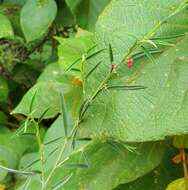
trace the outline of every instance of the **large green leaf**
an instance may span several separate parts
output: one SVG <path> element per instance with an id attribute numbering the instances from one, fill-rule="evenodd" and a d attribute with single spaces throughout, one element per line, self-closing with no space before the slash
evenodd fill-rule
<path id="1" fill-rule="evenodd" d="M 78 84 L 74 82 L 75 78 L 73 76 L 65 75 L 64 74 L 59 68 L 58 64 L 52 64 L 47 67 L 39 78 L 38 83 L 31 88 L 24 96 L 20 103 L 15 109 L 12 113 L 21 113 L 28 116 L 29 115 L 33 112 L 32 116 L 38 118 L 45 112 L 44 118 L 54 117 L 56 115 L 61 112 L 61 94 L 65 96 L 66 102 L 68 109 L 71 108 L 72 112 L 72 114 L 75 118 L 77 111 L 79 107 L 80 101 L 82 94 L 82 87 L 81 83 Z"/>
<path id="2" fill-rule="evenodd" d="M 72 172 L 73 175 L 69 182 L 61 189 L 70 190 L 80 190 L 84 189 L 91 190 L 96 190 L 100 189 L 107 190 L 111 189 L 117 186 L 122 183 L 127 183 L 134 180 L 143 175 L 149 172 L 157 166 L 161 161 L 164 151 L 164 142 L 144 143 L 130 145 L 136 148 L 133 152 L 131 152 L 125 148 L 127 146 L 113 142 L 90 141 L 80 148 L 76 148 L 68 161 L 57 170 L 51 180 L 47 188 L 49 189 L 60 181 L 63 177 L 71 174 Z M 45 159 L 48 159 L 45 163 L 45 167 L 46 171 L 51 169 L 58 157 L 60 150 L 63 146 L 62 144 L 64 141 L 64 130 L 63 126 L 62 117 L 59 117 L 55 122 L 49 129 L 46 134 L 44 141 L 45 147 Z M 33 184 L 39 184 L 39 179 L 37 180 L 34 176 L 28 190 L 33 190 Z M 40 169 L 39 163 L 37 163 L 31 167 L 30 170 Z M 81 168 L 77 166 L 88 165 L 88 168 Z M 66 152 L 65 151 L 61 160 L 65 159 Z M 37 160 L 34 157 L 33 160 Z M 31 159 L 29 162 L 33 162 Z M 41 188 L 39 186 L 37 190 Z M 48 171 L 46 175 L 49 173 Z"/>
<path id="3" fill-rule="evenodd" d="M 169 2 L 168 0 L 162 1 L 158 0 L 151 3 L 151 0 L 143 1 L 136 0 L 134 3 L 132 0 L 121 0 L 117 1 L 113 0 L 101 15 L 97 23 L 96 32 L 96 42 L 98 49 L 107 49 L 104 51 L 94 60 L 92 58 L 91 62 L 86 69 L 89 70 L 99 61 L 103 61 L 103 63 L 94 73 L 88 82 L 88 86 L 89 90 L 94 89 L 89 93 L 95 91 L 94 85 L 96 88 L 106 76 L 109 71 L 109 54 L 108 49 L 110 43 L 113 51 L 114 59 L 114 63 L 119 64 L 127 55 L 127 54 L 135 44 L 136 38 L 140 41 L 146 40 L 149 33 L 153 31 L 160 22 L 164 20 L 177 10 L 183 1 L 184 0 L 173 0 Z M 184 11 L 183 13 L 179 14 L 168 20 L 161 25 L 160 29 L 156 31 L 156 37 L 166 37 L 181 34 L 183 34 L 188 31 L 187 12 Z M 125 72 L 130 72 L 127 68 Z"/>
<path id="4" fill-rule="evenodd" d="M 7 101 L 8 94 L 9 88 L 8 90 L 8 85 L 5 79 L 4 78 L 0 76 L 0 102 L 4 102 Z"/>
<path id="5" fill-rule="evenodd" d="M 28 0 L 23 7 L 21 11 L 21 24 L 23 32 L 28 43 L 29 42 L 35 40 L 41 37 L 48 29 L 52 23 L 56 16 L 57 11 L 57 7 L 55 1 L 53 0 L 47 0 L 43 1 L 35 0 Z"/>
<path id="6" fill-rule="evenodd" d="M 10 22 L 6 16 L 2 14 L 0 14 L 0 21 L 1 25 L 0 30 L 0 38 L 10 37 L 13 36 L 13 30 Z"/>
<path id="7" fill-rule="evenodd" d="M 177 151 L 176 151 L 169 146 L 168 147 L 166 150 L 165 156 L 164 156 L 163 160 L 157 168 L 156 168 L 150 173 L 140 178 L 139 178 L 133 182 L 126 184 L 122 185 L 115 189 L 116 190 L 164 190 L 168 185 L 170 183 L 174 180 L 178 178 L 182 177 L 183 173 L 181 165 L 177 165 L 172 162 L 172 158 L 177 154 Z"/>
<path id="8" fill-rule="evenodd" d="M 122 63 L 118 65 L 117 72 L 109 80 L 108 85 L 142 85 L 147 87 L 147 89 L 135 91 L 115 90 L 104 90 L 98 94 L 86 113 L 80 129 L 80 135 L 83 137 L 90 137 L 113 138 L 125 141 L 146 141 L 163 139 L 167 136 L 188 133 L 187 123 L 188 121 L 186 116 L 188 112 L 187 95 L 187 90 L 188 76 L 186 72 L 188 68 L 187 60 L 188 38 L 186 37 L 173 47 L 166 50 L 161 55 L 156 57 L 155 62 L 149 60 L 144 58 L 134 60 L 135 64 L 134 68 L 127 68 L 126 64 Z M 100 18 L 98 23 L 97 34 L 98 42 L 102 41 L 100 48 L 108 47 L 108 44 L 111 43 L 115 58 L 115 63 L 119 64 L 127 52 L 134 44 L 135 38 L 131 37 L 129 33 L 136 35 L 139 39 L 146 38 L 156 25 L 160 21 L 173 14 L 174 10 L 172 6 L 178 10 L 178 5 L 183 1 L 153 1 L 152 7 L 150 1 L 137 1 L 133 2 L 128 0 L 121 0 L 117 1 L 113 1 Z M 101 55 L 94 59 L 93 58 L 88 66 L 90 70 L 99 60 L 103 61 L 101 65 L 95 70 L 89 78 L 86 84 L 88 97 L 93 95 L 104 81 L 106 77 L 110 72 L 110 64 L 108 52 L 102 52 Z M 184 28 L 180 30 L 178 23 L 183 23 L 185 12 L 179 21 L 179 15 L 168 22 L 160 29 L 160 36 L 169 34 L 168 30 L 173 26 L 178 30 L 173 33 L 184 33 L 188 28 L 184 20 Z M 139 19 L 137 12 L 139 12 L 142 19 Z"/>
<path id="9" fill-rule="evenodd" d="M 74 0 L 66 0 L 67 5 L 69 6 L 76 18 L 76 20 L 79 26 L 83 27 L 82 28 L 91 30 L 94 29 L 95 25 L 96 22 L 98 17 L 105 7 L 111 0 Z M 85 11 L 80 11 L 83 10 Z"/>
<path id="10" fill-rule="evenodd" d="M 113 145 L 106 143 L 98 143 L 94 142 L 78 154 L 74 155 L 72 159 L 68 162 L 73 164 L 77 163 L 82 164 L 87 164 L 88 160 L 89 168 L 87 169 L 75 169 L 73 177 L 65 186 L 64 189 L 69 190 L 80 190 L 84 189 L 91 190 L 96 190 L 100 189 L 107 190 L 111 189 L 122 183 L 127 183 L 134 180 L 150 171 L 154 168 L 160 163 L 163 153 L 164 143 L 142 143 L 138 145 L 135 145 L 136 149 L 135 152 L 131 152 L 120 145 Z M 83 157 L 83 151 L 87 159 L 87 160 Z"/>

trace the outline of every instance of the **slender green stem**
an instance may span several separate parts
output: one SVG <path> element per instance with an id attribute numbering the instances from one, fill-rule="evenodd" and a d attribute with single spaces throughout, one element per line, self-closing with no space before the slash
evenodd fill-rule
<path id="1" fill-rule="evenodd" d="M 41 174 L 42 190 L 45 190 L 45 186 L 44 188 L 45 182 L 45 169 L 44 165 L 45 161 L 44 156 L 44 146 L 41 139 L 40 131 L 38 123 L 33 119 L 32 121 L 34 122 L 36 129 L 36 137 L 39 148 L 40 157 L 41 165 L 41 172 L 42 170 Z"/>
<path id="2" fill-rule="evenodd" d="M 84 116 L 90 105 L 100 92 L 104 89 L 105 89 L 106 86 L 108 81 L 113 73 L 111 71 L 100 84 L 96 90 L 90 98 L 88 98 L 85 104 L 85 108 L 84 106 L 83 111 L 80 116 L 79 121 L 80 122 L 81 122 Z"/>
<path id="3" fill-rule="evenodd" d="M 57 159 L 51 171 L 50 172 L 50 173 L 47 178 L 44 184 L 44 188 L 47 186 L 54 173 L 58 166 L 60 161 L 61 161 L 61 158 L 65 150 L 68 143 L 67 139 L 65 139 L 62 149 L 61 149 Z"/>
<path id="4" fill-rule="evenodd" d="M 81 75 L 83 87 L 83 94 L 85 98 L 85 80 L 84 69 L 84 65 L 86 62 L 86 56 L 87 55 L 83 54 L 81 62 Z"/>
<path id="5" fill-rule="evenodd" d="M 186 161 L 186 155 L 185 150 L 183 147 L 181 150 L 180 148 L 180 153 L 182 157 L 182 164 L 184 173 L 184 177 L 187 181 L 188 179 L 188 173 Z"/>
<path id="6" fill-rule="evenodd" d="M 60 168 L 60 165 L 63 165 L 61 164 L 68 160 L 68 158 L 65 158 L 62 162 L 61 159 L 63 154 L 68 144 L 74 135 L 76 131 L 79 126 L 79 122 L 78 120 L 75 124 L 75 125 L 70 133 L 70 135 L 66 138 L 65 139 L 62 147 L 60 151 L 57 159 L 54 165 L 54 166 L 51 171 L 46 180 L 44 184 L 44 189 L 47 186 L 55 171 L 59 166 Z"/>

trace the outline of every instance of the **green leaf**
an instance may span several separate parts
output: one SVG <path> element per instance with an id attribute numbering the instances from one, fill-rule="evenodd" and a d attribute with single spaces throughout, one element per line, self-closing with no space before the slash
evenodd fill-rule
<path id="1" fill-rule="evenodd" d="M 20 136 L 22 137 L 16 136 L 11 132 L 12 133 L 0 134 L 0 145 L 4 146 L 14 152 L 14 154 L 20 157 L 26 150 L 32 147 L 31 144 L 31 142 L 34 143 L 35 138 L 31 137 L 26 137 Z"/>
<path id="2" fill-rule="evenodd" d="M 75 118 L 78 110 L 82 95 L 82 84 L 80 83 L 77 84 L 75 81 L 76 80 L 73 76 L 69 75 L 64 75 L 59 68 L 60 67 L 56 64 L 52 64 L 47 67 L 39 78 L 37 83 L 26 93 L 19 104 L 14 110 L 12 113 L 21 113 L 28 116 L 32 113 L 32 117 L 40 118 L 43 113 L 45 112 L 45 114 L 43 118 L 50 118 L 55 116 L 62 111 L 61 104 L 60 93 L 61 93 L 65 96 L 65 100 L 67 107 L 68 110 L 72 110 L 72 114 Z M 32 103 L 32 109 L 30 112 L 30 106 Z M 35 96 L 34 100 L 33 96 Z"/>
<path id="3" fill-rule="evenodd" d="M 57 81 L 61 79 L 63 75 L 63 71 L 61 71 L 61 69 L 58 63 L 52 63 L 48 65 L 47 65 L 44 70 L 41 74 L 38 79 L 38 82 L 53 81 Z"/>
<path id="4" fill-rule="evenodd" d="M 119 143 L 117 143 L 118 149 L 115 148 L 106 142 L 96 141 L 90 141 L 80 147 L 78 140 L 77 142 L 77 146 L 70 156 L 70 150 L 66 150 L 62 157 L 62 161 L 68 156 L 71 158 L 65 163 L 56 171 L 49 184 L 49 188 L 53 186 L 60 181 L 66 176 L 73 174 L 70 180 L 65 184 L 63 189 L 68 190 L 80 190 L 87 187 L 88 190 L 96 190 L 100 189 L 107 190 L 114 188 L 122 183 L 127 183 L 133 181 L 139 177 L 149 172 L 156 167 L 160 163 L 163 156 L 164 150 L 164 143 L 162 142 L 132 144 L 136 148 L 131 152 L 125 148 Z M 58 156 L 64 141 L 64 138 L 59 138 L 59 139 L 45 146 L 45 158 L 47 158 L 45 165 L 46 170 L 48 174 L 51 169 L 54 165 L 54 163 Z M 62 115 L 56 121 L 49 129 L 46 134 L 44 141 L 44 143 L 51 141 L 56 138 L 61 137 L 64 133 Z M 52 156 L 48 156 L 52 149 L 56 148 L 60 148 Z M 40 167 L 38 162 L 29 169 L 38 170 Z M 30 159 L 28 157 L 24 160 L 31 160 L 28 162 L 32 162 L 32 160 L 36 160 L 36 158 Z M 79 167 L 85 165 L 89 166 L 87 168 Z M 32 178 L 33 183 L 37 179 Z M 68 167 L 70 166 L 76 166 L 74 167 Z M 32 188 L 32 185 L 29 186 Z"/>
<path id="5" fill-rule="evenodd" d="M 155 55 L 155 63 L 147 60 L 147 58 L 135 59 L 133 68 L 127 68 L 122 60 L 127 57 L 129 51 L 135 47 L 135 39 L 126 33 L 133 33 L 140 39 L 147 37 L 159 21 L 163 20 L 174 12 L 182 1 L 154 1 L 151 6 L 150 1 L 138 2 L 120 0 L 118 1 L 113 1 L 108 7 L 105 12 L 101 15 L 97 25 L 97 35 L 98 49 L 107 48 L 109 43 L 113 46 L 114 61 L 118 66 L 117 73 L 110 77 L 108 82 L 110 86 L 129 85 L 133 86 L 136 85 L 146 86 L 147 88 L 143 90 L 131 91 L 112 91 L 104 90 L 98 94 L 86 113 L 78 133 L 80 137 L 101 138 L 112 138 L 117 140 L 138 142 L 143 141 L 149 141 L 163 139 L 167 136 L 171 136 L 179 134 L 184 134 L 188 133 L 187 122 L 188 107 L 187 100 L 188 99 L 187 90 L 188 76 L 186 72 L 188 68 L 187 60 L 188 38 L 186 37 L 179 39 L 177 44 L 173 47 L 169 48 L 161 54 Z M 87 87 L 85 96 L 89 97 L 95 94 L 100 85 L 104 83 L 109 73 L 109 56 L 107 50 L 89 61 L 86 70 L 90 70 L 97 62 L 102 61 L 102 63 L 88 79 L 84 85 Z M 176 34 L 186 32 L 181 26 L 181 30 L 177 23 L 183 23 L 186 29 L 187 19 L 185 22 L 184 13 L 176 16 L 173 20 L 169 20 L 167 25 L 164 24 L 156 35 L 165 36 L 172 33 Z M 133 13 L 141 11 L 142 19 L 138 19 L 137 13 L 133 17 Z M 175 26 L 174 30 L 169 32 L 169 26 Z M 173 5 L 174 9 L 170 9 Z"/>
<path id="6" fill-rule="evenodd" d="M 168 145 L 167 149 L 166 147 L 166 152 L 164 156 L 163 160 L 158 167 L 148 174 L 130 183 L 121 185 L 117 188 L 114 190 L 155 190 L 153 189 L 160 190 L 164 190 L 168 185 L 170 183 L 174 180 L 181 177 L 183 174 L 182 168 L 181 164 L 179 165 L 174 164 L 171 160 L 173 156 L 175 156 L 177 153 L 176 149 Z"/>
<path id="7" fill-rule="evenodd" d="M 67 5 L 68 5 L 75 16 L 77 22 L 79 26 L 85 29 L 92 30 L 95 28 L 95 24 L 98 18 L 98 17 L 103 10 L 111 0 L 74 0 L 66 0 Z M 80 11 L 83 10 L 85 11 Z"/>
<path id="8" fill-rule="evenodd" d="M 8 166 L 11 167 L 15 168 L 18 161 L 18 155 L 15 154 L 10 148 L 6 147 L 6 144 L 2 145 L 0 145 L 0 165 Z M 9 172 L 2 169 L 0 169 L 0 181 L 2 181 L 7 175 L 8 173 Z"/>
<path id="9" fill-rule="evenodd" d="M 59 96 L 59 92 L 64 91 L 61 84 L 57 82 L 39 82 L 28 91 L 24 96 L 22 100 L 12 113 L 12 114 L 19 113 L 29 116 L 31 113 L 33 117 L 38 118 L 42 115 L 47 108 L 49 108 L 44 117 L 42 118 L 48 118 L 53 117 L 57 114 L 61 112 L 60 100 Z M 32 108 L 30 111 L 30 106 L 32 103 Z M 36 96 L 35 97 L 35 98 L 32 97 Z"/>
<path id="10" fill-rule="evenodd" d="M 86 80 L 98 67 L 102 62 L 100 61 L 90 70 L 92 71 L 89 71 L 87 75 L 85 76 Z"/>
<path id="11" fill-rule="evenodd" d="M 54 20 L 56 16 L 57 11 L 57 7 L 55 1 L 53 0 L 48 0 L 41 2 L 37 0 L 33 1 L 34 0 L 28 0 L 23 7 L 21 11 L 21 24 L 23 32 L 28 43 L 29 42 L 35 40 L 43 36 L 47 31 L 50 26 Z"/>
<path id="12" fill-rule="evenodd" d="M 122 183 L 126 183 L 132 181 L 154 169 L 161 161 L 164 151 L 164 143 L 162 142 L 132 144 L 136 148 L 131 152 L 121 144 L 116 142 L 118 149 L 114 148 L 113 146 L 106 142 L 96 141 L 91 141 L 85 143 L 76 141 L 76 146 L 73 152 L 67 148 L 62 157 L 62 161 L 67 157 L 71 158 L 63 164 L 57 170 L 51 180 L 48 187 L 51 188 L 65 177 L 73 174 L 70 180 L 65 184 L 63 189 L 68 190 L 80 190 L 86 187 L 89 190 L 96 190 L 100 189 L 107 190 L 111 189 L 117 186 Z M 45 163 L 46 174 L 49 174 L 49 172 L 52 168 L 58 156 L 64 142 L 64 130 L 62 126 L 64 122 L 61 115 L 48 130 L 44 139 L 44 145 L 46 141 L 47 142 L 53 142 L 45 146 L 45 159 L 47 159 Z M 29 169 L 38 170 L 40 167 L 38 162 Z M 49 156 L 49 155 L 55 147 L 59 149 L 53 155 Z M 28 162 L 33 162 L 37 158 L 30 158 L 28 157 L 24 160 L 31 160 Z M 37 180 L 32 177 L 32 183 Z M 86 166 L 87 164 L 87 168 L 82 166 Z M 70 166 L 76 166 L 74 167 L 68 167 Z M 32 188 L 32 185 L 29 186 Z"/>
<path id="13" fill-rule="evenodd" d="M 65 103 L 65 100 L 62 94 L 60 94 L 61 100 L 61 104 L 63 119 L 63 123 L 65 136 L 67 139 L 67 132 L 68 124 L 68 120 L 67 107 Z"/>
<path id="14" fill-rule="evenodd" d="M 69 182 L 65 184 L 64 189 L 71 190 L 80 190 L 85 187 L 89 190 L 96 190 L 100 189 L 107 190 L 111 189 L 122 183 L 132 181 L 150 171 L 160 163 L 163 155 L 164 147 L 163 142 L 134 144 L 135 149 L 131 152 L 122 145 L 118 143 L 119 150 L 117 150 L 107 142 L 94 141 L 90 141 L 85 144 L 79 148 L 79 143 L 81 142 L 76 141 L 77 146 L 74 151 L 69 161 L 68 161 L 63 165 L 61 167 L 54 176 L 52 180 L 51 185 L 62 179 L 63 177 L 73 173 L 73 175 Z M 64 130 L 62 127 L 63 120 L 59 118 L 54 125 L 50 127 L 45 137 L 45 142 L 48 142 L 56 138 L 60 137 L 64 134 Z M 57 141 L 48 145 L 45 150 L 47 155 L 53 148 L 57 147 L 61 148 L 64 140 L 60 139 Z M 59 151 L 58 151 L 47 161 L 46 166 L 50 170 L 49 166 L 53 167 L 53 164 L 57 158 Z M 75 167 L 72 168 L 66 167 L 72 165 L 85 165 L 89 166 L 87 168 Z M 66 150 L 62 159 L 66 159 L 67 151 Z"/>
<path id="15" fill-rule="evenodd" d="M 44 140 L 45 148 L 46 166 L 47 170 L 51 170 L 52 166 L 53 167 L 56 160 L 63 145 L 65 138 L 65 133 L 64 126 L 63 115 L 61 114 L 54 122 L 51 126 L 46 133 Z M 64 153 L 61 160 L 64 160 L 72 151 L 72 147 L 68 148 Z M 71 127 L 69 127 L 73 125 L 72 119 L 69 117 L 69 123 L 67 130 L 68 134 L 68 136 L 71 129 Z"/>
<path id="16" fill-rule="evenodd" d="M 26 190 L 24 189 L 31 190 L 35 190 L 42 189 L 41 185 L 40 178 L 39 176 L 34 177 L 36 178 L 32 177 L 32 179 L 34 179 L 33 178 L 37 180 L 32 180 L 31 179 L 31 177 L 28 177 L 27 180 L 23 181 L 23 180 L 18 181 L 18 185 L 14 188 L 17 190 Z"/>
<path id="17" fill-rule="evenodd" d="M 151 143 L 137 144 L 135 152 L 130 152 L 120 145 L 121 152 L 118 151 L 112 146 L 107 143 L 96 142 L 92 142 L 79 152 L 74 154 L 67 163 L 83 163 L 87 164 L 85 159 L 83 155 L 83 151 L 86 156 L 89 163 L 88 168 L 76 168 L 71 169 L 66 168 L 66 162 L 64 168 L 62 165 L 62 169 L 59 169 L 53 179 L 57 179 L 62 177 L 62 173 L 65 176 L 71 172 L 73 175 L 69 182 L 64 186 L 64 190 L 80 190 L 86 188 L 89 190 L 96 190 L 100 189 L 107 190 L 111 189 L 117 186 L 122 183 L 127 183 L 134 180 L 150 171 L 160 163 L 163 153 L 164 148 L 163 144 L 157 143 Z"/>
<path id="18" fill-rule="evenodd" d="M 23 37 L 23 35 L 20 24 L 20 14 L 21 6 L 26 2 L 23 2 L 27 0 L 19 0 L 21 1 L 15 0 L 4 0 L 3 3 L 0 4 L 0 12 L 2 12 L 2 14 L 6 15 L 6 16 L 10 22 L 12 27 L 13 28 L 15 37 L 17 38 L 18 36 Z"/>
<path id="19" fill-rule="evenodd" d="M 114 138 L 125 141 L 140 141 L 157 140 L 165 138 L 165 136 L 170 136 L 178 134 L 184 134 L 188 133 L 187 126 L 187 120 L 185 116 L 188 112 L 187 95 L 187 88 L 188 78 L 186 72 L 188 68 L 186 52 L 188 47 L 188 39 L 187 37 L 174 47 L 163 53 L 159 58 L 155 60 L 155 63 L 148 62 L 146 59 L 135 61 L 135 64 L 140 63 L 137 67 L 135 65 L 135 71 L 138 70 L 137 77 L 133 79 L 134 75 L 134 72 L 129 73 L 126 77 L 126 69 L 122 67 L 125 71 L 120 78 L 114 80 L 113 83 L 126 83 L 132 85 L 140 84 L 139 85 L 147 86 L 147 89 L 136 91 L 126 91 L 122 92 L 118 91 L 114 92 L 110 91 L 103 91 L 92 105 L 86 116 L 87 120 L 82 123 L 81 132 L 81 137 L 92 137 L 101 136 L 110 138 Z M 93 113 L 93 118 L 88 116 Z"/>
<path id="20" fill-rule="evenodd" d="M 54 186 L 53 188 L 52 186 L 52 190 L 59 190 L 60 189 L 71 179 L 72 175 L 68 175 L 70 176 L 66 176 L 55 185 Z"/>
<path id="21" fill-rule="evenodd" d="M 1 165 L 0 164 L 0 169 L 7 171 L 11 173 L 14 173 L 24 175 L 35 175 L 39 173 L 37 171 L 33 171 L 29 172 L 25 171 L 17 170 L 5 167 Z"/>
<path id="22" fill-rule="evenodd" d="M 4 78 L 0 76 L 0 102 L 6 102 L 7 101 L 8 95 L 9 90 L 7 82 Z"/>
<path id="23" fill-rule="evenodd" d="M 29 153 L 24 155 L 22 155 L 24 156 L 20 159 L 18 169 L 21 170 L 28 170 L 26 171 L 30 170 L 33 170 L 32 166 L 37 163 L 40 162 L 39 154 L 37 153 Z M 21 176 L 17 175 L 17 177 L 16 175 L 17 179 L 21 177 L 25 177 L 23 176 Z M 38 169 L 40 168 L 36 168 L 34 169 Z"/>
<path id="24" fill-rule="evenodd" d="M 0 113 L 0 125 L 5 124 L 6 126 L 7 121 L 7 117 L 1 110 Z"/>
<path id="25" fill-rule="evenodd" d="M 58 10 L 56 19 L 55 20 L 55 25 L 56 23 L 58 27 L 62 27 L 71 26 L 75 24 L 75 20 L 73 15 L 66 3 L 61 1 L 57 1 Z"/>
<path id="26" fill-rule="evenodd" d="M 14 35 L 12 27 L 10 22 L 8 18 L 4 15 L 0 13 L 0 21 L 1 25 L 0 30 L 0 38 L 4 38 L 13 36 Z"/>
<path id="27" fill-rule="evenodd" d="M 20 137 L 14 136 L 12 132 L 11 132 L 4 134 L 0 134 L 0 166 L 1 164 L 0 171 L 0 180 L 3 180 L 6 176 L 8 172 L 7 168 L 10 169 L 16 169 L 19 159 L 23 154 L 26 151 L 30 148 L 31 148 L 31 142 L 33 145 L 34 139 L 35 138 L 30 138 Z"/>
<path id="28" fill-rule="evenodd" d="M 27 0 L 4 0 L 4 3 L 16 4 L 17 6 L 17 4 L 20 5 L 24 5 Z"/>
<path id="29" fill-rule="evenodd" d="M 32 68 L 32 66 L 25 64 L 15 64 L 17 65 L 13 68 L 12 72 L 12 76 L 13 80 L 20 84 L 23 84 L 29 88 L 30 87 L 35 84 L 36 81 L 39 74 L 39 73 L 36 69 Z M 36 60 L 35 63 L 36 65 Z"/>
<path id="30" fill-rule="evenodd" d="M 80 62 L 82 58 L 83 55 L 94 45 L 94 41 L 92 33 L 88 35 L 82 36 L 80 37 L 64 39 L 66 38 L 56 38 L 60 44 L 58 48 L 58 54 L 60 67 L 61 65 L 64 70 L 67 70 L 72 64 L 78 60 L 78 61 L 72 68 L 81 70 L 80 69 L 81 65 Z"/>
<path id="31" fill-rule="evenodd" d="M 174 181 L 170 184 L 169 185 L 166 190 L 187 190 L 188 186 L 188 182 L 185 178 L 182 178 L 178 179 Z"/>
<path id="32" fill-rule="evenodd" d="M 151 53 L 147 50 L 148 49 L 143 46 L 140 47 L 144 50 L 143 51 L 148 58 L 148 60 L 149 58 L 151 62 L 155 63 L 155 60 Z"/>

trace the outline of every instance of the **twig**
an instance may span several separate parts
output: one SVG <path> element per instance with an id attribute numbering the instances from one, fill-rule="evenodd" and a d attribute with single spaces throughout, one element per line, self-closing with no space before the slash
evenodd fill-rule
<path id="1" fill-rule="evenodd" d="M 188 179 L 188 173 L 186 161 L 186 156 L 187 158 L 185 151 L 185 150 L 183 147 L 180 151 L 180 153 L 182 156 L 182 164 L 184 173 L 184 177 L 187 181 Z"/>

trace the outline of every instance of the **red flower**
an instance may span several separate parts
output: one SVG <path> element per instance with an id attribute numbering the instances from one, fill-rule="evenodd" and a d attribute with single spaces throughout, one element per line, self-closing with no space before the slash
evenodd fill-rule
<path id="1" fill-rule="evenodd" d="M 130 68 L 134 65 L 134 62 L 132 57 L 128 57 L 127 60 L 127 67 Z"/>

